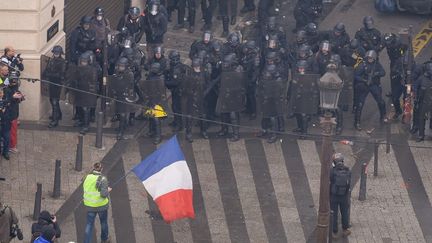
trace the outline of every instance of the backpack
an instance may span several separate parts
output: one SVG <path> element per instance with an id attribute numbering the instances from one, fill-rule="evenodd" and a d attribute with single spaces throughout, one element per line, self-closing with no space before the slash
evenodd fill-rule
<path id="1" fill-rule="evenodd" d="M 351 176 L 349 169 L 345 168 L 341 169 L 335 169 L 334 174 L 334 180 L 331 189 L 331 194 L 334 195 L 339 196 L 343 196 L 347 194 L 350 188 L 349 189 L 350 184 Z"/>

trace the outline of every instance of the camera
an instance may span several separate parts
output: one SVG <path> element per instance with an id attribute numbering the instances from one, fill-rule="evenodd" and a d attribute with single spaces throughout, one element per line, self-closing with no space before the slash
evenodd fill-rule
<path id="1" fill-rule="evenodd" d="M 11 228 L 10 235 L 11 238 L 15 238 L 15 237 L 19 240 L 23 240 L 23 235 L 22 231 L 17 224 L 13 224 Z"/>

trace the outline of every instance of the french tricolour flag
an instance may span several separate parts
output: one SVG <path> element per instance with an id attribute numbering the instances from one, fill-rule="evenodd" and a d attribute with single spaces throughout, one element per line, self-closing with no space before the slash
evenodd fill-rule
<path id="1" fill-rule="evenodd" d="M 158 206 L 164 220 L 169 223 L 175 220 L 187 217 L 194 218 L 195 216 L 193 205 L 193 191 L 191 174 L 182 151 L 179 144 L 176 136 L 174 136 L 163 144 L 154 152 L 133 168 L 133 171 L 142 182 L 147 191 L 151 196 Z"/>

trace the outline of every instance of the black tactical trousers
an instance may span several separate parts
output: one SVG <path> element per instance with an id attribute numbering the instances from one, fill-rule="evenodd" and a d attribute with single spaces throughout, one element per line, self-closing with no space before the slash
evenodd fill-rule
<path id="1" fill-rule="evenodd" d="M 188 6 L 188 18 L 189 26 L 195 26 L 195 20 L 196 10 L 195 1 L 193 0 L 178 0 L 178 24 L 183 25 L 184 23 L 184 19 L 186 10 L 186 6 Z"/>
<path id="2" fill-rule="evenodd" d="M 364 104 L 368 94 L 371 93 L 378 106 L 380 114 L 380 120 L 384 119 L 386 112 L 385 102 L 382 97 L 382 89 L 381 85 L 376 84 L 372 84 L 368 85 L 363 82 L 361 82 L 356 84 L 356 93 L 354 94 L 357 104 L 355 104 L 356 109 L 356 113 L 361 114 L 363 107 Z M 360 117 L 356 117 L 359 119 L 360 121 Z"/>
<path id="3" fill-rule="evenodd" d="M 349 200 L 349 194 L 345 196 L 337 196 L 331 195 L 330 203 L 331 209 L 333 212 L 333 233 L 337 233 L 338 231 L 338 218 L 339 210 L 340 210 L 342 222 L 342 229 L 344 229 L 345 230 L 349 228 L 349 213 L 350 207 Z"/>
<path id="4" fill-rule="evenodd" d="M 251 114 L 255 114 L 256 112 L 256 84 L 248 84 L 246 88 L 246 109 L 247 113 Z"/>
<path id="5" fill-rule="evenodd" d="M 205 110 L 206 118 L 212 120 L 216 119 L 215 118 L 215 111 L 218 97 L 217 88 L 212 88 L 206 96 L 205 99 Z"/>
<path id="6" fill-rule="evenodd" d="M 58 121 L 62 119 L 62 113 L 60 108 L 59 99 L 54 98 L 50 98 L 50 102 L 52 110 L 51 120 L 54 121 Z"/>
<path id="7" fill-rule="evenodd" d="M 233 17 L 237 16 L 237 0 L 220 0 L 219 3 L 219 12 L 220 16 L 224 17 L 225 16 L 229 16 Z"/>
<path id="8" fill-rule="evenodd" d="M 402 111 L 400 99 L 403 94 L 404 94 L 405 97 L 405 86 L 400 83 L 400 80 L 391 80 L 391 94 L 392 102 L 394 106 L 396 114 L 398 115 L 402 114 L 403 111 Z"/>
<path id="9" fill-rule="evenodd" d="M 296 118 L 297 124 L 299 131 L 303 134 L 307 133 L 309 118 L 309 116 L 305 114 L 301 113 L 296 113 L 294 114 Z"/>
<path id="10" fill-rule="evenodd" d="M 217 0 L 201 0 L 201 8 L 204 20 L 207 27 L 207 28 L 211 27 L 212 23 L 212 19 L 217 6 Z"/>

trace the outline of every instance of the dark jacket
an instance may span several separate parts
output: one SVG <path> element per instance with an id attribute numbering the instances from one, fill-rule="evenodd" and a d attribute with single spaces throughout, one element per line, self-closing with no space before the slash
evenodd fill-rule
<path id="1" fill-rule="evenodd" d="M 17 85 L 10 85 L 5 88 L 4 91 L 4 95 L 9 105 L 8 114 L 7 113 L 8 117 L 6 118 L 10 119 L 10 121 L 17 119 L 19 116 L 19 105 L 22 100 L 20 99 L 13 98 L 13 96 L 16 92 L 20 92 Z"/>
<path id="2" fill-rule="evenodd" d="M 32 242 L 38 237 L 42 235 L 43 229 L 45 227 L 49 226 L 53 228 L 55 230 L 56 234 L 55 233 L 56 238 L 60 238 L 61 236 L 61 230 L 58 224 L 57 223 L 52 221 L 51 214 L 47 211 L 42 211 L 39 216 L 38 221 L 38 222 L 32 224 L 31 230 L 32 236 Z"/>
<path id="3" fill-rule="evenodd" d="M 146 34 L 146 42 L 149 44 L 162 44 L 163 42 L 164 34 L 166 33 L 167 29 L 168 21 L 166 9 L 161 5 L 160 8 L 159 13 L 154 16 L 152 15 L 151 15 L 147 10 L 144 17 L 144 30 Z"/>

